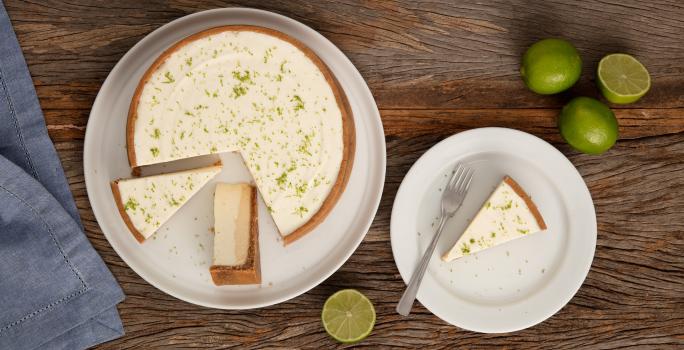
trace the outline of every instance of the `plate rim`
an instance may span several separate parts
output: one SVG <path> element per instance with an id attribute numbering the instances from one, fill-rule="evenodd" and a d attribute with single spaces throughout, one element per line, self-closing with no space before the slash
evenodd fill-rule
<path id="1" fill-rule="evenodd" d="M 128 267 L 149 284 L 155 288 L 177 299 L 193 304 L 210 308 L 233 310 L 254 309 L 278 304 L 288 301 L 306 293 L 322 283 L 340 269 L 356 251 L 367 234 L 373 222 L 378 211 L 385 183 L 387 158 L 383 124 L 377 104 L 367 83 L 356 67 L 341 49 L 320 33 L 307 25 L 289 17 L 270 11 L 246 7 L 232 7 L 205 10 L 182 16 L 162 25 L 146 35 L 132 46 L 117 62 L 101 85 L 91 108 L 87 122 L 83 148 L 83 164 L 85 184 L 90 206 L 100 229 L 112 248 Z M 197 299 L 187 298 L 172 290 L 154 282 L 155 278 L 140 270 L 145 268 L 134 268 L 111 240 L 100 224 L 98 219 L 102 214 L 98 215 L 99 210 L 92 205 L 91 194 L 95 193 L 93 181 L 86 169 L 92 169 L 90 154 L 94 150 L 92 133 L 88 132 L 94 122 L 93 113 L 104 98 L 101 92 L 122 68 L 122 62 L 142 47 L 147 45 L 164 31 L 173 26 L 199 18 L 213 15 L 218 13 L 233 18 L 247 13 L 278 21 L 319 39 L 332 50 L 335 55 L 351 68 L 355 80 L 361 83 L 359 94 L 369 98 L 366 102 L 376 118 L 365 118 L 373 127 L 368 129 L 369 139 L 377 138 L 379 143 L 378 150 L 381 162 L 378 167 L 378 187 L 371 206 L 373 210 L 366 223 L 362 225 L 362 233 L 350 244 L 349 248 L 336 263 L 330 263 L 330 268 L 317 278 L 311 278 L 312 282 L 301 288 L 293 288 L 291 292 L 264 302 L 245 304 L 215 303 Z M 305 44 L 305 40 L 296 38 Z"/>
<path id="2" fill-rule="evenodd" d="M 538 143 L 548 150 L 553 156 L 566 163 L 574 170 L 573 175 L 579 179 L 590 204 L 589 208 L 592 214 L 590 225 L 593 230 L 591 237 L 593 242 L 591 251 L 585 265 L 581 266 L 582 278 L 578 280 L 571 290 L 552 305 L 558 306 L 543 312 L 543 316 L 534 318 L 525 322 L 519 322 L 508 327 L 475 327 L 471 324 L 458 323 L 446 313 L 441 310 L 437 310 L 422 302 L 420 290 L 417 298 L 423 306 L 436 316 L 448 323 L 466 330 L 484 333 L 507 333 L 522 330 L 536 325 L 546 320 L 554 315 L 569 303 L 584 283 L 593 263 L 596 247 L 598 233 L 595 206 L 589 190 L 584 179 L 571 161 L 558 149 L 546 141 L 532 134 L 516 129 L 501 127 L 483 127 L 463 131 L 449 136 L 433 145 L 418 158 L 406 174 L 399 187 L 393 203 L 390 221 L 390 239 L 392 247 L 392 252 L 395 264 L 404 283 L 408 283 L 411 271 L 404 270 L 400 267 L 401 253 L 398 247 L 398 231 L 396 219 L 398 209 L 401 205 L 397 203 L 403 198 L 402 193 L 406 192 L 406 179 L 414 177 L 417 170 L 434 152 L 440 145 L 447 144 L 466 137 L 481 134 L 486 138 L 488 133 L 501 133 L 525 137 Z"/>

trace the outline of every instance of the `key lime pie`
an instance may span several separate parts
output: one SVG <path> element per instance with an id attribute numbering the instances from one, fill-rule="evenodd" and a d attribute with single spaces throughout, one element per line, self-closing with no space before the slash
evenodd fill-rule
<path id="1" fill-rule="evenodd" d="M 219 183 L 216 187 L 214 203 L 215 233 L 212 265 L 210 271 L 214 284 L 218 285 L 235 284 L 256 284 L 261 283 L 257 214 L 256 189 L 248 184 L 231 184 Z"/>
<path id="2" fill-rule="evenodd" d="M 112 191 L 119 210 L 126 224 L 135 238 L 141 243 L 154 234 L 159 228 L 163 224 L 209 181 L 221 171 L 221 164 L 207 167 L 166 174 L 111 181 Z"/>
<path id="3" fill-rule="evenodd" d="M 343 191 L 351 171 L 355 142 L 354 127 L 350 110 L 344 95 L 330 71 L 312 51 L 296 40 L 274 30 L 249 26 L 225 26 L 210 29 L 188 37 L 169 48 L 150 67 L 138 85 L 129 110 L 127 130 L 128 157 L 132 168 L 141 166 L 224 152 L 239 152 L 252 176 L 283 239 L 284 244 L 291 243 L 311 230 L 326 217 Z"/>
<path id="4" fill-rule="evenodd" d="M 532 200 L 517 183 L 510 177 L 506 176 L 496 188 L 470 223 L 460 238 L 448 252 L 442 256 L 443 260 L 448 262 L 461 257 L 472 254 L 491 247 L 547 229 L 541 214 Z"/>

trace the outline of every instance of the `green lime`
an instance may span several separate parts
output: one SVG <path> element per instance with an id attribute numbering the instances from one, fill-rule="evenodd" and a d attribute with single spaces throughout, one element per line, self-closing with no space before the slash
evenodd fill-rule
<path id="1" fill-rule="evenodd" d="M 635 57 L 625 54 L 617 53 L 604 56 L 599 63 L 597 72 L 598 78 L 597 80 L 598 86 L 605 98 L 609 101 L 616 104 L 626 104 L 635 102 L 648 92 L 650 88 L 651 83 L 649 74 L 646 68 Z"/>
<path id="2" fill-rule="evenodd" d="M 580 77 L 582 68 L 582 62 L 578 52 L 574 46 L 566 40 L 558 39 L 544 39 L 537 42 L 527 49 L 522 59 L 522 64 L 520 69 L 521 77 L 529 89 L 540 94 L 553 94 L 558 93 L 567 89 L 574 85 Z"/>
<path id="3" fill-rule="evenodd" d="M 328 298 L 324 304 L 321 317 L 325 329 L 329 335 L 338 341 L 344 343 L 352 343 L 362 340 L 368 336 L 374 327 L 376 316 L 374 308 L 370 301 L 366 296 L 354 289 L 346 289 L 337 292 Z"/>
<path id="4" fill-rule="evenodd" d="M 595 99 L 587 97 L 576 97 L 563 107 L 559 116 L 558 123 L 561 135 L 571 146 L 580 151 L 589 154 L 600 154 L 606 151 L 612 147 L 618 138 L 618 124 L 615 116 L 608 106 Z"/>

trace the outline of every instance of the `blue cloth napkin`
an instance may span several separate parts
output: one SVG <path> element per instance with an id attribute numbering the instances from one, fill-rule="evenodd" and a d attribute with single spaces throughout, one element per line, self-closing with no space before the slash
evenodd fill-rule
<path id="1" fill-rule="evenodd" d="M 29 73 L 6 11 L 0 0 L 0 349 L 82 349 L 122 336 L 124 332 L 116 307 L 124 298 L 123 292 L 84 234 L 78 213 L 57 154 L 49 138 L 42 113 Z"/>

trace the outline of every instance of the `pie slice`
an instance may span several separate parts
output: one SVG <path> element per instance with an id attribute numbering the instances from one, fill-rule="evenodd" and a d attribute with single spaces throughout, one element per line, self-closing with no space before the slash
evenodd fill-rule
<path id="1" fill-rule="evenodd" d="M 442 259 L 446 262 L 487 249 L 530 234 L 545 230 L 547 227 L 539 211 L 533 201 L 511 177 L 506 176 L 490 196 L 468 226 L 463 234 L 450 251 L 443 255 Z"/>
<path id="2" fill-rule="evenodd" d="M 116 180 L 111 182 L 112 191 L 119 210 L 126 224 L 136 239 L 141 243 L 151 236 L 177 211 L 210 180 L 221 171 L 222 166 L 219 164 L 212 166 L 172 173 L 142 177 Z"/>
<path id="3" fill-rule="evenodd" d="M 213 261 L 210 271 L 214 284 L 218 285 L 235 284 L 257 284 L 261 283 L 260 266 L 256 197 L 256 189 L 248 184 L 232 184 L 218 183 L 216 189 L 214 203 L 215 232 Z"/>

